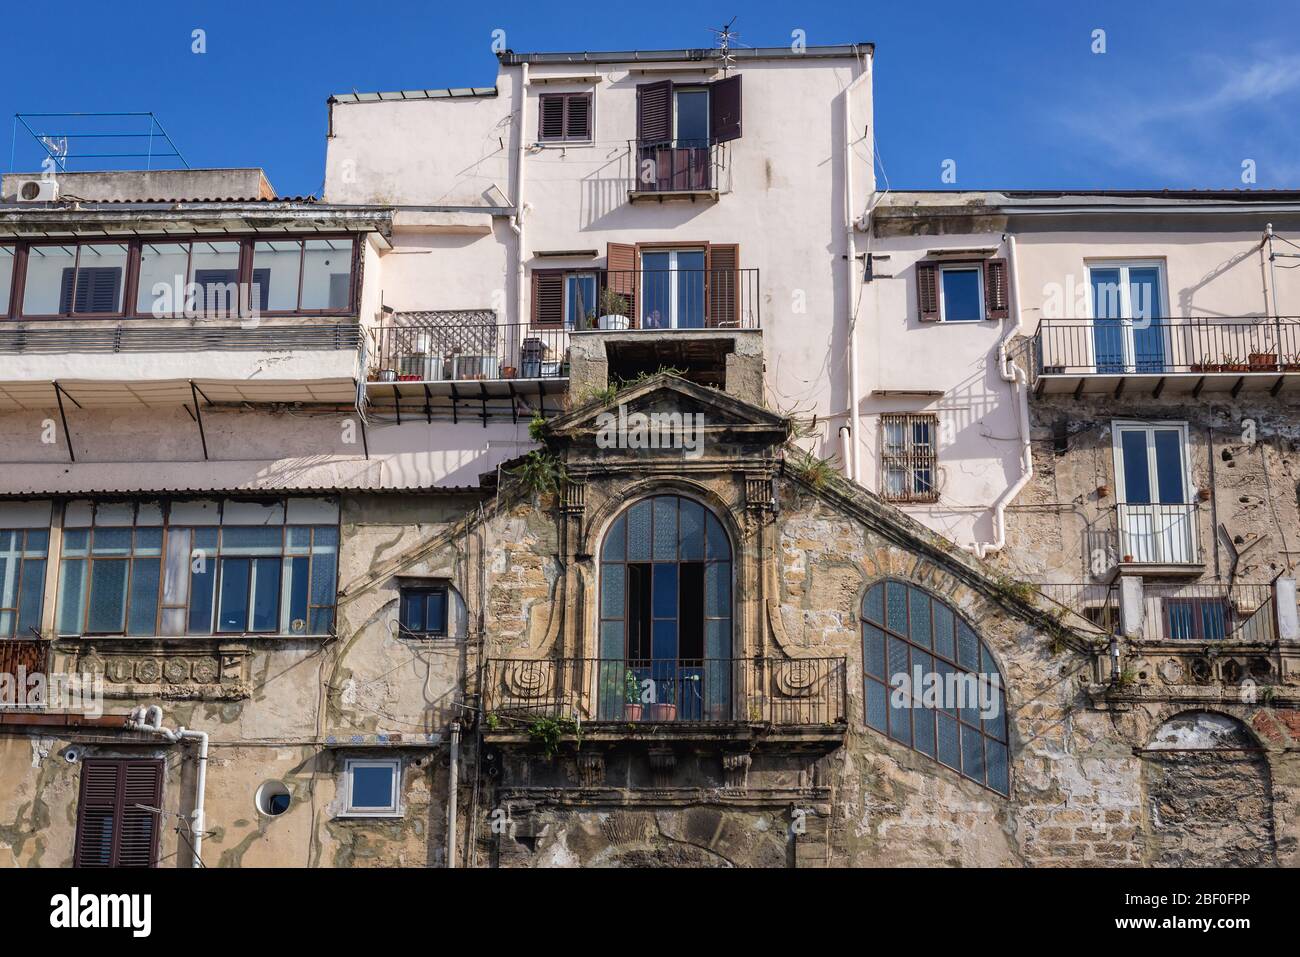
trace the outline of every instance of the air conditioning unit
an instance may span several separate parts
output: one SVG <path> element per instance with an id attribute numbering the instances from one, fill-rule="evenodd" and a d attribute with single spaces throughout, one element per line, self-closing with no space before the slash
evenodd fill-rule
<path id="1" fill-rule="evenodd" d="M 20 182 L 17 192 L 17 201 L 22 202 L 53 202 L 57 200 L 59 191 L 57 182 L 53 179 L 32 179 Z"/>

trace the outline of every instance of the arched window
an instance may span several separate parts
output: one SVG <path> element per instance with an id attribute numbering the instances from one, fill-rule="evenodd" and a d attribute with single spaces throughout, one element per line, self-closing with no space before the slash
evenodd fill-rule
<path id="1" fill-rule="evenodd" d="M 1004 686 L 997 667 L 982 640 L 950 606 L 921 589 L 898 580 L 876 583 L 866 594 L 863 607 L 864 695 L 867 725 L 1004 795 L 1009 793 L 1008 741 Z"/>
<path id="2" fill-rule="evenodd" d="M 731 717 L 732 552 L 729 537 L 717 517 L 697 501 L 670 493 L 637 501 L 621 513 L 606 533 L 601 552 L 599 661 L 597 667 L 600 718 L 607 720 L 725 720 Z"/>

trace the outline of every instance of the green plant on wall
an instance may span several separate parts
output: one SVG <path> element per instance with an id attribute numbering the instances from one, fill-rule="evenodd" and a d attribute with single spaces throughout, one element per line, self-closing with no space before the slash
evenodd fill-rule
<path id="1" fill-rule="evenodd" d="M 560 742 L 565 735 L 574 735 L 578 738 L 579 747 L 581 743 L 578 725 L 574 720 L 567 718 L 539 717 L 529 727 L 528 732 L 531 740 L 541 745 L 548 759 L 553 757 L 558 753 Z"/>
<path id="2" fill-rule="evenodd" d="M 546 440 L 546 419 L 540 414 L 535 414 L 531 419 L 529 423 L 529 435 L 531 440 L 540 444 L 545 444 Z"/>
<path id="3" fill-rule="evenodd" d="M 822 459 L 801 450 L 795 449 L 788 462 L 794 474 L 807 484 L 817 489 L 821 489 L 827 486 L 833 479 L 836 473 L 836 469 L 832 458 Z"/>
<path id="4" fill-rule="evenodd" d="M 524 489 L 533 494 L 556 493 L 567 477 L 562 463 L 553 453 L 542 451 L 532 451 L 525 456 L 523 462 L 516 468 L 509 471 L 510 475 L 517 480 Z"/>

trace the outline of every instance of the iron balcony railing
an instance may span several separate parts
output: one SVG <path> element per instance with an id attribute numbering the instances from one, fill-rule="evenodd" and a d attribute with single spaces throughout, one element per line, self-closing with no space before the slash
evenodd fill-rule
<path id="1" fill-rule="evenodd" d="M 626 723 L 767 724 L 782 726 L 826 725 L 846 722 L 846 658 L 790 659 L 639 659 L 551 658 L 532 660 L 488 659 L 483 692 L 485 713 L 529 720 L 538 717 L 580 719 L 583 723 L 602 722 Z"/>
<path id="2" fill-rule="evenodd" d="M 1290 317 L 1190 318 L 1118 319 L 1042 319 L 1033 340 L 1035 367 L 1038 375 L 1105 375 L 1195 373 L 1300 372 L 1300 320 Z"/>
<path id="3" fill-rule="evenodd" d="M 1156 504 L 1118 503 L 1116 507 L 1117 519 L 1118 555 L 1120 564 L 1199 564 L 1201 560 L 1199 534 L 1199 511 L 1196 503 Z"/>
<path id="4" fill-rule="evenodd" d="M 526 324 L 480 323 L 446 323 L 433 320 L 400 320 L 373 328 L 368 377 L 371 381 L 416 381 L 423 382 L 525 379 L 558 379 L 568 376 L 568 330 L 532 327 Z"/>
<path id="5" fill-rule="evenodd" d="M 1162 584 L 1146 582 L 1143 588 L 1143 635 L 1150 640 L 1201 642 L 1233 639 L 1257 642 L 1270 642 L 1276 639 L 1275 608 L 1272 585 L 1252 583 L 1230 585 L 1219 583 Z M 1120 609 L 1120 592 L 1118 584 L 1087 583 L 1055 584 L 1038 585 L 1041 592 L 1109 633 L 1121 632 Z"/>
<path id="6" fill-rule="evenodd" d="M 1230 588 L 1222 583 L 1181 585 L 1146 585 L 1143 592 L 1146 633 L 1149 638 L 1172 641 L 1207 641 L 1237 639 L 1269 643 L 1276 638 L 1271 587 L 1267 584 L 1236 584 Z"/>
<path id="7" fill-rule="evenodd" d="M 585 329 L 637 329 L 661 331 L 711 329 L 761 329 L 759 269 L 753 268 L 677 268 L 673 269 L 612 270 L 603 274 L 605 288 L 594 307 L 579 302 L 570 314 L 585 318 Z"/>
<path id="8" fill-rule="evenodd" d="M 723 145 L 705 140 L 672 139 L 653 141 L 629 141 L 630 150 L 635 159 L 634 181 L 631 188 L 633 192 L 646 193 L 690 192 L 711 192 L 723 188 L 726 171 L 726 150 Z"/>

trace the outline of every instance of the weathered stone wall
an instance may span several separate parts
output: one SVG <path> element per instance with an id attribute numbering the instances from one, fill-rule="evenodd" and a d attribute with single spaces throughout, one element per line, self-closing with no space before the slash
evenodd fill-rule
<path id="1" fill-rule="evenodd" d="M 465 680 L 469 618 L 460 584 L 470 578 L 465 566 L 465 539 L 454 530 L 479 497 L 357 495 L 342 500 L 337 636 L 330 640 L 284 638 L 80 639 L 55 641 L 54 671 L 95 670 L 105 674 L 105 713 L 124 716 L 135 706 L 160 704 L 166 727 L 183 726 L 211 734 L 206 793 L 207 831 L 203 854 L 207 866 L 345 866 L 441 864 L 446 841 L 447 727 L 452 718 L 462 717 L 460 690 Z M 84 758 L 165 756 L 163 795 L 169 819 L 162 823 L 159 867 L 189 866 L 190 852 L 176 832 L 177 817 L 193 812 L 195 748 L 168 744 L 155 737 L 113 729 L 23 728 L 7 724 L 0 733 L 0 864 L 66 866 L 72 862 L 81 763 L 66 760 L 70 747 Z M 348 757 L 402 757 L 404 817 L 389 819 L 340 817 L 343 761 Z M 396 635 L 399 576 L 444 578 L 453 583 L 448 639 L 408 639 Z M 254 794 L 265 781 L 282 781 L 292 796 L 288 810 L 274 818 L 258 812 Z M 426 557 L 429 543 L 443 541 Z"/>
<path id="2" fill-rule="evenodd" d="M 995 561 L 1010 574 L 1035 582 L 1083 582 L 1096 579 L 1092 552 L 1113 536 L 1117 490 L 1111 426 L 1115 420 L 1187 423 L 1187 455 L 1192 485 L 1188 492 L 1195 501 L 1203 488 L 1209 496 L 1198 504 L 1196 522 L 1204 560 L 1203 580 L 1225 579 L 1233 567 L 1233 548 L 1242 555 L 1235 571 L 1238 582 L 1268 582 L 1300 557 L 1300 425 L 1300 408 L 1283 396 L 1272 398 L 1265 393 L 1245 393 L 1236 401 L 1224 395 L 1194 399 L 1124 395 L 1123 400 L 1043 396 L 1030 403 L 1035 477 L 1008 510 L 1008 545 Z"/>

